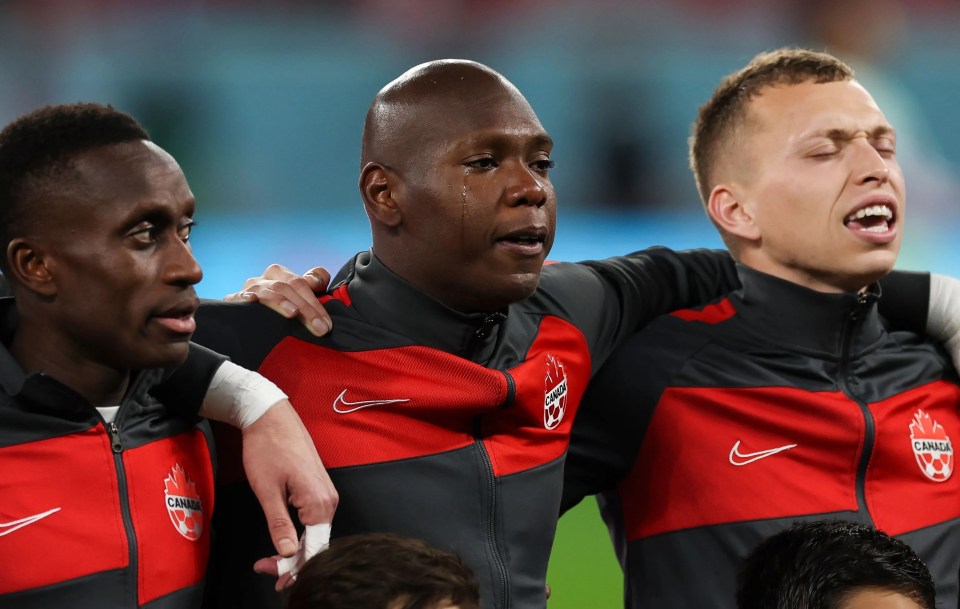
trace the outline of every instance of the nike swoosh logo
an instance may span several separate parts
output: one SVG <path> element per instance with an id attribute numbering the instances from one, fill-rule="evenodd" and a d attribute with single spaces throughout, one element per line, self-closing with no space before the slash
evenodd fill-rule
<path id="1" fill-rule="evenodd" d="M 732 449 L 729 456 L 730 463 L 735 466 L 743 466 L 793 448 L 798 444 L 792 444 L 750 453 L 742 453 L 739 451 L 740 445 L 740 440 L 737 440 Z"/>
<path id="2" fill-rule="evenodd" d="M 62 508 L 58 507 L 42 513 L 22 518 L 6 523 L 0 523 L 0 538 L 22 528 L 34 523 L 60 510 Z"/>
<path id="3" fill-rule="evenodd" d="M 348 414 L 366 408 L 410 401 L 409 399 L 393 399 L 367 400 L 352 402 L 346 401 L 344 398 L 348 390 L 344 389 L 338 397 L 334 400 L 333 407 L 334 411 L 341 414 Z"/>

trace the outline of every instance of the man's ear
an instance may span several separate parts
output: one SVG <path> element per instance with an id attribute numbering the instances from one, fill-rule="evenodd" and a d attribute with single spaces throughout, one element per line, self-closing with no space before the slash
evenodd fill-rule
<path id="1" fill-rule="evenodd" d="M 359 185 L 361 193 L 368 215 L 384 226 L 393 228 L 399 225 L 401 221 L 401 213 L 395 197 L 395 191 L 397 176 L 387 168 L 377 163 L 368 163 L 361 171 Z"/>
<path id="2" fill-rule="evenodd" d="M 707 209 L 709 216 L 718 227 L 727 233 L 748 241 L 755 241 L 760 239 L 760 232 L 751 209 L 744 202 L 739 188 L 734 184 L 718 184 L 711 192 L 708 200 Z"/>
<path id="3" fill-rule="evenodd" d="M 30 240 L 22 238 L 14 238 L 8 245 L 6 253 L 11 276 L 13 280 L 38 295 L 50 297 L 55 295 L 57 291 L 52 271 L 48 259 L 44 256 L 42 248 Z"/>

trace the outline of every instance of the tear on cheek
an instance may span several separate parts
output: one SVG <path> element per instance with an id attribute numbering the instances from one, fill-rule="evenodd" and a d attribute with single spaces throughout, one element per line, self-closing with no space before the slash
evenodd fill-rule
<path id="1" fill-rule="evenodd" d="M 460 240 L 461 248 L 465 248 L 466 238 L 466 220 L 468 204 L 468 195 L 470 188 L 468 183 L 470 175 L 470 168 L 468 167 L 464 169 L 463 184 L 461 194 L 461 216 L 460 220 L 461 238 Z"/>

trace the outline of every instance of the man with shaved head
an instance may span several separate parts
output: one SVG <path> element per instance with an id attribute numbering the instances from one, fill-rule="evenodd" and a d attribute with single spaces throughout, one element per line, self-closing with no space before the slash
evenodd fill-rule
<path id="1" fill-rule="evenodd" d="M 334 331 L 322 339 L 260 306 L 215 302 L 200 307 L 196 340 L 269 377 L 289 395 L 312 435 L 341 496 L 333 536 L 380 530 L 415 537 L 459 554 L 477 574 L 484 608 L 544 608 L 546 570 L 557 519 L 563 463 L 571 421 L 588 379 L 615 345 L 655 315 L 733 288 L 733 267 L 724 257 L 653 251 L 597 263 L 542 265 L 554 239 L 556 200 L 549 176 L 552 141 L 526 100 L 502 75 L 474 61 L 444 60 L 416 66 L 385 87 L 372 102 L 365 124 L 359 188 L 372 228 L 373 248 L 356 256 L 340 272 L 323 301 L 333 320 Z M 243 523 L 241 501 L 219 504 L 217 514 L 221 534 L 236 538 Z M 257 596 L 225 574 L 220 606 L 240 607 Z M 237 565 L 219 564 L 221 571 L 232 574 L 268 546 L 230 552 Z"/>
<path id="2" fill-rule="evenodd" d="M 376 254 L 392 271 L 450 307 L 462 311 L 496 311 L 531 294 L 536 287 L 542 262 L 553 243 L 556 201 L 548 177 L 552 141 L 521 93 L 503 76 L 479 64 L 456 61 L 441 61 L 416 67 L 383 89 L 369 110 L 362 145 L 360 184 L 371 223 Z M 485 175 L 499 170 L 499 157 L 509 153 L 519 159 L 520 179 L 507 181 L 483 179 Z M 519 213 L 498 215 L 497 207 L 478 205 L 476 201 L 504 196 Z M 491 240 L 504 255 L 491 255 Z M 395 194 L 391 185 L 400 182 L 401 193 Z M 423 264 L 428 259 L 441 264 Z"/>
<path id="3" fill-rule="evenodd" d="M 545 575 L 559 508 L 563 464 L 572 420 L 587 382 L 615 346 L 654 316 L 734 288 L 733 265 L 725 256 L 703 252 L 679 254 L 660 248 L 606 261 L 542 266 L 554 239 L 556 200 L 550 177 L 552 141 L 523 95 L 500 74 L 476 62 L 444 59 L 414 67 L 377 93 L 365 123 L 359 188 L 372 227 L 373 247 L 350 260 L 321 299 L 334 321 L 332 334 L 319 339 L 261 307 L 223 303 L 201 307 L 198 340 L 275 381 L 297 406 L 340 493 L 334 536 L 382 530 L 422 539 L 461 556 L 477 575 L 483 608 L 542 609 L 545 605 Z M 239 512 L 239 502 L 217 510 L 227 531 Z M 274 286 L 267 280 L 248 287 L 257 297 L 267 296 Z"/>

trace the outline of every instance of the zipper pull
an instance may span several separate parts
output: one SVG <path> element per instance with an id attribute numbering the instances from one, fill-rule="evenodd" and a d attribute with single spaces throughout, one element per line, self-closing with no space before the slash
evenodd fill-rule
<path id="1" fill-rule="evenodd" d="M 113 452 L 118 453 L 122 452 L 123 448 L 120 438 L 119 430 L 115 422 L 110 422 L 107 427 L 111 439 Z"/>
<path id="2" fill-rule="evenodd" d="M 862 291 L 857 296 L 857 300 L 849 315 L 850 319 L 854 321 L 859 320 L 864 314 L 874 299 L 868 291 Z"/>
<path id="3" fill-rule="evenodd" d="M 496 326 L 500 324 L 507 316 L 502 313 L 494 313 L 489 315 L 484 319 L 479 327 L 475 330 L 474 335 L 476 339 L 483 339 L 490 335 Z"/>

